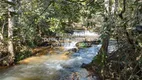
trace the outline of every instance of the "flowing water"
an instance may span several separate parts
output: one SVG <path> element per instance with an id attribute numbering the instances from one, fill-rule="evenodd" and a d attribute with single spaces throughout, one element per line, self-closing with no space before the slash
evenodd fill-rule
<path id="1" fill-rule="evenodd" d="M 65 39 L 70 40 L 69 43 L 65 42 L 67 43 L 63 45 L 64 49 L 62 50 L 57 51 L 57 54 L 55 55 L 46 55 L 35 57 L 30 58 L 29 61 L 31 61 L 27 64 L 22 64 L 11 67 L 7 69 L 1 70 L 0 71 L 0 80 L 95 80 L 95 78 L 87 77 L 88 73 L 85 69 L 79 67 L 83 64 L 81 63 L 90 63 L 95 55 L 96 55 L 99 50 L 101 46 L 101 44 L 99 45 L 92 45 L 92 46 L 88 48 L 84 48 L 80 49 L 76 52 L 70 55 L 71 56 L 64 55 L 64 51 L 65 52 L 70 49 L 75 48 L 76 48 L 75 44 L 80 41 L 82 41 L 85 39 L 83 38 L 79 40 L 78 40 L 80 36 L 84 36 L 86 39 L 91 40 L 93 37 L 93 39 L 98 38 L 99 35 L 92 33 L 88 31 L 82 32 L 83 31 L 79 32 L 75 32 L 74 31 L 73 36 L 79 36 L 71 40 L 67 38 Z M 59 55 L 58 53 L 59 51 Z"/>

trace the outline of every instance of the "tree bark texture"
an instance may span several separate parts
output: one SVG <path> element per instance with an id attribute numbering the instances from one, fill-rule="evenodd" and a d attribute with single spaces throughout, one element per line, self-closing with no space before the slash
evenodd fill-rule
<path id="1" fill-rule="evenodd" d="M 8 45 L 9 59 L 9 63 L 13 63 L 14 61 L 15 56 L 13 46 L 13 33 L 14 21 L 14 17 L 11 13 L 10 9 L 12 8 L 15 9 L 10 5 L 9 4 L 8 17 Z"/>

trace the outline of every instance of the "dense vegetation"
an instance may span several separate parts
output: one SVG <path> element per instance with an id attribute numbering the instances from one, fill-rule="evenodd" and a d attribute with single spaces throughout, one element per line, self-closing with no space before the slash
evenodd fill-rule
<path id="1" fill-rule="evenodd" d="M 142 18 L 142 0 L 0 0 L 0 12 L 1 10 L 0 17 L 0 65 L 11 65 L 16 62 L 27 57 L 32 56 L 32 53 L 30 49 L 36 47 L 40 45 L 44 42 L 44 38 L 47 38 L 59 34 L 63 34 L 68 32 L 72 32 L 73 29 L 83 28 L 97 32 L 101 33 L 102 46 L 98 54 L 90 64 L 84 66 L 89 72 L 90 68 L 94 73 L 90 75 L 98 75 L 105 80 L 106 78 L 111 79 L 125 80 L 130 79 L 128 80 L 137 79 L 142 79 L 142 52 L 141 47 L 142 49 L 142 22 L 141 24 Z M 107 50 L 109 42 L 112 38 L 117 41 L 118 50 L 114 52 L 110 55 Z M 89 65 L 92 68 L 85 67 Z"/>

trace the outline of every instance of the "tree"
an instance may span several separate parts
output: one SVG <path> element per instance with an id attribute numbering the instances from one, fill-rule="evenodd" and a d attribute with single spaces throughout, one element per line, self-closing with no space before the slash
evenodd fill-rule
<path id="1" fill-rule="evenodd" d="M 15 14 L 14 6 L 9 4 L 8 5 L 8 51 L 10 55 L 9 58 L 9 63 L 13 63 L 15 58 L 14 50 L 13 43 L 13 35 L 14 21 L 14 12 Z M 15 4 L 14 0 L 8 0 L 9 3 Z"/>

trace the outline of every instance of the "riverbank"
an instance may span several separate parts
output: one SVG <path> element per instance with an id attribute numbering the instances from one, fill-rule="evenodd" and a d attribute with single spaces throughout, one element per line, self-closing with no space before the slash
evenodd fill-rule
<path id="1" fill-rule="evenodd" d="M 141 62 L 142 56 L 142 52 L 141 48 L 134 49 L 132 46 L 132 45 L 126 43 L 122 43 L 124 44 L 120 46 L 117 49 L 117 50 L 112 51 L 107 57 L 106 59 L 105 57 L 105 62 L 99 62 L 99 60 L 97 60 L 102 58 L 99 55 L 99 53 L 95 58 L 94 56 L 94 60 L 90 63 L 88 64 L 84 64 L 83 63 L 82 68 L 84 68 L 89 72 L 91 72 L 90 76 L 92 76 L 99 75 L 99 79 L 97 80 L 102 80 L 106 79 L 117 80 L 130 79 L 130 78 L 134 80 L 138 80 L 142 79 L 141 76 L 142 76 L 141 72 L 142 73 L 141 67 L 142 68 Z"/>

